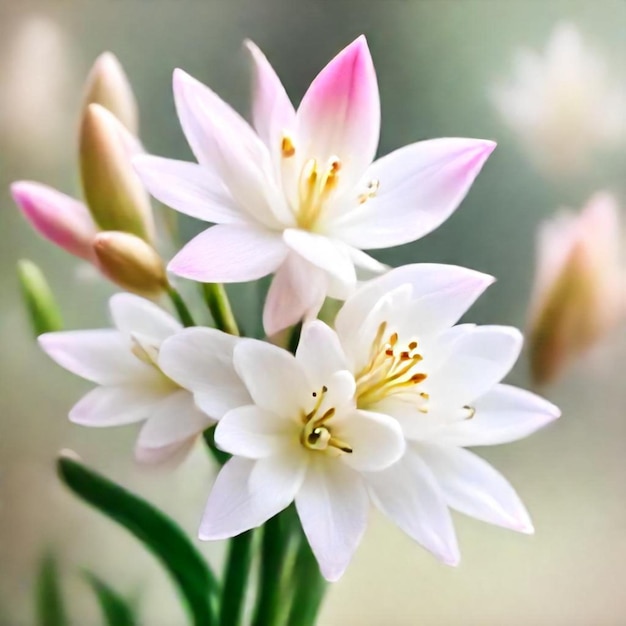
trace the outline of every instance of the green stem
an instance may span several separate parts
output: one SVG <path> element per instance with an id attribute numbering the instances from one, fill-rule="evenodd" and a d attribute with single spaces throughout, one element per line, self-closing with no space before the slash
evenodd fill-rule
<path id="1" fill-rule="evenodd" d="M 279 626 L 281 614 L 281 603 L 287 600 L 281 596 L 281 587 L 282 573 L 289 552 L 288 547 L 289 543 L 288 538 L 289 533 L 288 522 L 284 512 L 269 520 L 263 527 L 263 535 L 261 561 L 259 578 L 260 584 L 253 622 L 253 626 Z"/>
<path id="2" fill-rule="evenodd" d="M 239 335 L 239 329 L 235 318 L 225 289 L 223 285 L 219 283 L 202 283 L 202 289 L 204 298 L 218 329 L 233 335 Z"/>
<path id="3" fill-rule="evenodd" d="M 181 322 L 186 327 L 190 327 L 196 325 L 192 316 L 189 310 L 181 296 L 175 288 L 170 285 L 167 291 L 168 295 L 174 306 Z"/>
<path id="4" fill-rule="evenodd" d="M 230 539 L 222 593 L 220 617 L 219 626 L 240 626 L 242 620 L 245 603 L 245 598 L 250 571 L 254 533 L 250 530 Z"/>
<path id="5" fill-rule="evenodd" d="M 320 574 L 319 567 L 305 536 L 302 532 L 298 540 L 300 541 L 294 567 L 295 581 L 295 587 L 288 619 L 287 626 L 314 626 L 327 587 L 327 583 Z"/>

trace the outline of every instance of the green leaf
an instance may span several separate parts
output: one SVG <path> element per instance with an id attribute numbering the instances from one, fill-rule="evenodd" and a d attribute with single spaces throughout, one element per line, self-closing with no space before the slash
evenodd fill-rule
<path id="1" fill-rule="evenodd" d="M 125 528 L 141 541 L 162 563 L 178 587 L 196 626 L 213 626 L 216 622 L 216 605 L 219 594 L 218 584 L 207 563 L 178 525 L 150 504 L 72 458 L 62 456 L 58 458 L 57 467 L 60 478 L 76 495 Z"/>
<path id="2" fill-rule="evenodd" d="M 92 588 L 97 597 L 101 610 L 106 622 L 107 626 L 136 626 L 133 610 L 129 605 L 125 599 L 101 579 L 91 572 L 85 572 L 85 578 Z"/>
<path id="3" fill-rule="evenodd" d="M 56 560 L 52 554 L 48 553 L 43 558 L 40 567 L 36 587 L 36 604 L 37 622 L 38 626 L 65 626 L 69 625 L 60 586 L 58 568 Z"/>
<path id="4" fill-rule="evenodd" d="M 29 260 L 20 260 L 17 265 L 17 272 L 23 298 L 30 320 L 32 329 L 35 336 L 46 332 L 57 331 L 63 327 L 60 313 L 51 290 L 42 272 L 38 266 Z"/>

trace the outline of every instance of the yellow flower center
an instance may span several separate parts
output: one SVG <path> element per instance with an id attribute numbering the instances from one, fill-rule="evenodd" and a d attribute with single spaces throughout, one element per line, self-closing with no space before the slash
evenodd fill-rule
<path id="1" fill-rule="evenodd" d="M 341 160 L 336 156 L 332 156 L 324 163 L 320 163 L 314 158 L 307 160 L 299 173 L 297 190 L 298 194 L 295 210 L 297 226 L 304 230 L 313 231 L 323 213 L 325 206 L 333 192 L 338 186 L 342 164 Z M 291 137 L 283 135 L 281 142 L 281 153 L 284 161 L 296 156 L 296 147 Z M 358 196 L 358 203 L 362 204 L 376 195 L 380 182 L 372 179 L 367 186 L 365 191 Z"/>
<path id="2" fill-rule="evenodd" d="M 331 427 L 329 423 L 335 414 L 336 410 L 334 407 L 326 410 L 322 413 L 321 408 L 328 387 L 323 386 L 320 392 L 313 392 L 313 396 L 316 400 L 313 409 L 301 417 L 303 425 L 300 435 L 300 443 L 306 448 L 310 450 L 321 451 L 332 451 L 348 453 L 352 453 L 352 447 L 339 439 L 333 436 Z"/>
<path id="3" fill-rule="evenodd" d="M 420 371 L 419 364 L 423 359 L 422 355 L 417 352 L 418 342 L 414 340 L 403 346 L 399 344 L 397 332 L 387 334 L 387 322 L 381 322 L 371 348 L 369 358 L 366 364 L 356 376 L 357 387 L 356 388 L 357 406 L 364 408 L 372 405 L 391 395 L 405 392 L 409 389 L 413 389 L 427 378 L 427 374 Z M 425 404 L 429 397 L 426 392 L 420 392 L 419 396 Z M 419 410 L 426 412 L 426 407 L 422 406 Z"/>

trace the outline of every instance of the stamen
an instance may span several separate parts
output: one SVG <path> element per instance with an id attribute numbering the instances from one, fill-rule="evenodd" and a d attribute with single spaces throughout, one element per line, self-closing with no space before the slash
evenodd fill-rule
<path id="1" fill-rule="evenodd" d="M 380 185 L 379 180 L 373 178 L 368 184 L 365 192 L 361 193 L 357 198 L 360 205 L 364 203 L 371 198 L 375 197 Z"/>
<path id="2" fill-rule="evenodd" d="M 473 418 L 474 417 L 476 413 L 476 409 L 467 405 L 462 408 L 467 411 L 468 411 L 468 415 L 463 419 L 468 420 L 469 420 Z"/>
<path id="3" fill-rule="evenodd" d="M 295 147 L 292 140 L 288 135 L 284 135 L 281 142 L 281 152 L 283 157 L 286 158 L 292 157 L 295 153 Z"/>
<path id="4" fill-rule="evenodd" d="M 344 442 L 338 439 L 331 436 L 328 442 L 328 445 L 338 449 L 345 453 L 352 454 L 353 452 L 353 448 Z"/>

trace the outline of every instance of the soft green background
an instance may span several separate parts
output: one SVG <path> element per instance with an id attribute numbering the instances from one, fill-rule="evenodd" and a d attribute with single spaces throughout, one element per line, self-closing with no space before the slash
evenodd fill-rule
<path id="1" fill-rule="evenodd" d="M 457 214 L 426 240 L 378 255 L 392 264 L 423 260 L 458 263 L 497 275 L 498 282 L 472 311 L 472 321 L 523 325 L 534 264 L 534 231 L 539 221 L 563 204 L 578 206 L 597 188 L 610 188 L 625 202 L 626 157 L 613 154 L 573 180 L 549 181 L 533 168 L 493 112 L 487 95 L 490 85 L 508 76 L 513 49 L 524 44 L 541 49 L 556 21 L 571 19 L 606 55 L 618 80 L 626 80 L 625 1 L 475 0 L 63 0 L 43 2 L 0 0 L 0 553 L 0 623 L 7 626 L 32 625 L 33 566 L 46 546 L 54 546 L 61 556 L 75 624 L 99 625 L 92 598 L 77 572 L 86 565 L 138 599 L 147 626 L 172 626 L 183 623 L 171 586 L 150 557 L 126 535 L 68 496 L 58 485 L 53 470 L 53 455 L 64 446 L 78 451 L 85 460 L 164 507 L 194 535 L 210 483 L 210 470 L 202 449 L 175 473 L 141 471 L 130 462 L 133 428 L 95 432 L 70 425 L 64 415 L 86 385 L 51 364 L 32 343 L 17 294 L 14 267 L 18 258 L 31 257 L 44 267 L 60 299 L 69 328 L 105 325 L 106 300 L 112 289 L 89 276 L 72 258 L 36 239 L 9 199 L 7 183 L 26 177 L 76 193 L 75 130 L 81 83 L 95 57 L 106 48 L 118 54 L 136 89 L 142 113 L 142 137 L 149 151 L 185 159 L 189 154 L 174 114 L 170 85 L 172 68 L 181 67 L 210 85 L 242 111 L 247 111 L 248 74 L 241 41 L 248 36 L 263 48 L 297 101 L 314 75 L 338 49 L 362 32 L 367 33 L 378 73 L 383 107 L 381 153 L 420 138 L 463 135 L 498 139 L 499 146 Z M 563 381 L 545 393 L 565 411 L 561 422 L 528 440 L 483 452 L 515 484 L 534 517 L 536 536 L 522 536 L 456 516 L 463 561 L 457 570 L 441 565 L 375 513 L 364 542 L 346 576 L 330 591 L 321 622 L 327 626 L 618 625 L 626 623 L 626 530 L 626 390 L 622 380 L 626 343 L 619 332 L 570 370 Z M 237 289 L 242 315 L 251 318 L 256 312 L 250 290 Z M 528 385 L 523 359 L 511 379 Z M 220 547 L 202 546 L 211 560 L 220 561 Z"/>

